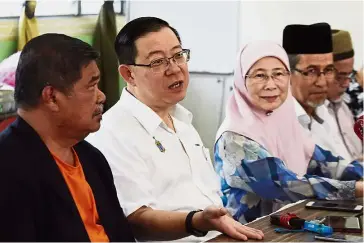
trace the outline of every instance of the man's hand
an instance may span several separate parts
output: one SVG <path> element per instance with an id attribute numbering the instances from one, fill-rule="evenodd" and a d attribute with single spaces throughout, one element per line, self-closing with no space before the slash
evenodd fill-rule
<path id="1" fill-rule="evenodd" d="M 363 181 L 357 181 L 355 185 L 355 197 L 358 198 L 362 198 L 363 196 Z"/>
<path id="2" fill-rule="evenodd" d="M 242 225 L 242 224 L 236 221 L 227 215 L 228 211 L 224 208 L 220 208 L 213 206 L 209 206 L 202 212 L 197 213 L 194 215 L 192 223 L 194 228 L 202 231 L 206 231 L 215 230 L 224 233 L 229 236 L 233 238 L 238 240 L 242 240 L 246 241 L 248 238 L 255 239 L 259 239 L 257 240 L 263 239 L 264 235 L 262 231 Z"/>

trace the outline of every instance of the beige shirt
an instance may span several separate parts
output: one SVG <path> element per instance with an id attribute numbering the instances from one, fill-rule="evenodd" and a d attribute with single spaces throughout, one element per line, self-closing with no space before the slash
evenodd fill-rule
<path id="1" fill-rule="evenodd" d="M 352 160 L 362 157 L 363 151 L 363 146 L 362 142 L 355 133 L 353 128 L 354 124 L 354 118 L 349 108 L 346 103 L 341 101 L 337 102 L 331 102 L 326 100 L 325 104 L 328 109 L 329 113 L 333 119 L 336 125 L 336 131 L 340 136 L 348 152 L 351 156 Z"/>

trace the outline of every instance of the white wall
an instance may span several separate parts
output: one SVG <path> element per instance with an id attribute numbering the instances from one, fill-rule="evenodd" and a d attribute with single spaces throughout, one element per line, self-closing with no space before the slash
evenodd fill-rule
<path id="1" fill-rule="evenodd" d="M 213 147 L 215 142 L 216 132 L 220 125 L 221 116 L 220 116 L 223 104 L 224 89 L 225 81 L 229 75 L 218 75 L 196 74 L 192 73 L 190 76 L 190 82 L 186 97 L 181 103 L 181 104 L 193 113 L 193 120 L 192 122 L 194 126 L 199 133 L 204 143 L 205 147 L 209 148 L 212 156 Z"/>
<path id="2" fill-rule="evenodd" d="M 238 50 L 238 41 L 239 8 L 239 0 L 229 1 L 215 1 L 200 1 L 167 0 L 161 1 L 141 1 L 133 0 L 129 2 L 127 21 L 143 16 L 152 16 L 161 18 L 165 20 L 175 27 L 181 36 L 183 47 L 191 49 L 191 59 L 189 65 L 189 70 L 197 72 L 224 73 L 232 73 L 236 54 Z"/>
<path id="3" fill-rule="evenodd" d="M 355 56 L 355 67 L 358 68 L 363 65 L 363 56 L 364 52 L 363 47 L 364 40 L 363 35 L 363 1 L 296 1 L 292 0 L 288 1 L 250 1 L 242 0 L 241 4 L 240 19 L 240 29 L 239 42 L 243 45 L 252 41 L 261 39 L 266 40 L 273 40 L 282 43 L 282 35 L 284 27 L 289 24 L 311 24 L 319 22 L 326 22 L 330 24 L 332 29 L 343 29 L 348 30 L 351 34 L 354 46 Z"/>

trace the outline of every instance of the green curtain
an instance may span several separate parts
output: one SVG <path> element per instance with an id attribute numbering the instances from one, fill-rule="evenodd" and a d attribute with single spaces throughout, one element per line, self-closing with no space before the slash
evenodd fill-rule
<path id="1" fill-rule="evenodd" d="M 18 51 L 22 50 L 25 44 L 30 40 L 35 37 L 39 35 L 38 24 L 36 18 L 34 17 L 36 5 L 36 1 L 25 1 L 19 21 L 18 34 Z"/>
<path id="2" fill-rule="evenodd" d="M 116 37 L 116 23 L 115 14 L 113 6 L 113 1 L 104 1 L 97 20 L 96 27 L 94 35 L 93 44 L 94 48 L 100 52 L 100 58 L 98 62 L 98 66 L 100 70 L 101 74 L 100 84 L 99 86 L 101 90 L 105 93 L 106 97 L 105 110 L 109 109 L 112 106 L 118 101 L 120 94 L 121 86 L 123 82 L 119 81 L 118 65 L 118 61 L 117 56 L 114 49 L 114 41 Z"/>

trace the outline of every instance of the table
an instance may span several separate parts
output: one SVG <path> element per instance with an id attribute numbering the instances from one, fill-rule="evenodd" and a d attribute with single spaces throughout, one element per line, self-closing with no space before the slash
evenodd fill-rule
<path id="1" fill-rule="evenodd" d="M 274 232 L 274 228 L 279 228 L 280 226 L 271 225 L 269 216 L 247 224 L 247 225 L 254 228 L 262 230 L 264 234 L 264 242 L 313 242 L 318 241 L 314 239 L 315 233 L 308 232 L 290 233 L 278 233 Z M 280 214 L 287 213 L 295 213 L 298 217 L 310 220 L 314 219 L 318 217 L 333 215 L 342 216 L 354 216 L 358 214 L 358 213 L 331 211 L 322 210 L 306 209 L 305 204 L 309 201 L 314 201 L 312 200 L 306 200 L 306 201 L 285 209 L 278 213 Z M 208 241 L 209 242 L 239 242 L 225 235 L 220 235 L 215 238 Z M 363 205 L 363 199 L 359 199 L 354 202 L 353 201 L 349 202 L 339 202 L 341 203 L 356 204 Z M 362 236 L 362 234 L 354 233 L 350 233 L 351 235 Z M 251 241 L 262 242 L 257 240 L 248 240 Z"/>

